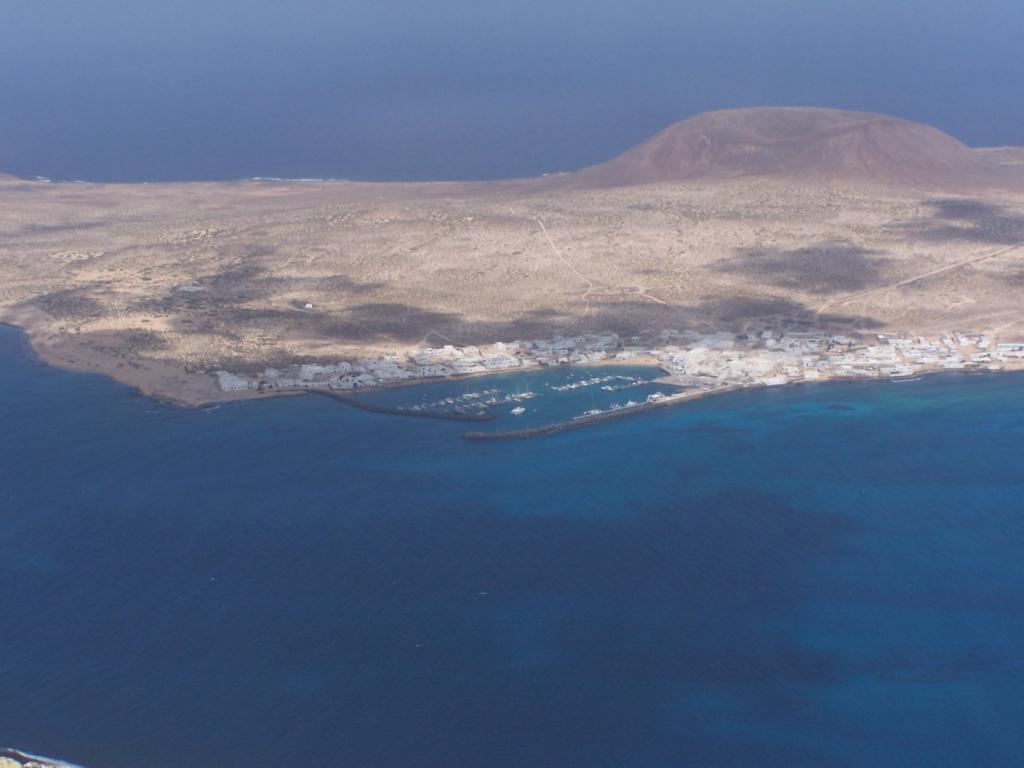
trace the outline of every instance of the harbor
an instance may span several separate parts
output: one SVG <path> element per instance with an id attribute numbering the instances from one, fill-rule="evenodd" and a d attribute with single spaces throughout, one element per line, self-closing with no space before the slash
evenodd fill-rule
<path id="1" fill-rule="evenodd" d="M 487 347 L 445 347 L 410 350 L 404 359 L 395 354 L 327 364 L 308 363 L 246 375 L 218 371 L 224 390 L 248 389 L 270 394 L 314 393 L 372 413 L 460 422 L 502 422 L 494 431 L 472 430 L 463 435 L 471 440 L 535 437 L 570 430 L 738 389 L 845 380 L 913 381 L 925 374 L 944 371 L 979 372 L 1020 369 L 1024 364 L 1024 342 L 1014 339 L 994 339 L 985 334 L 952 331 L 936 337 L 877 334 L 859 338 L 819 331 L 779 332 L 768 328 L 757 335 L 664 330 L 653 340 L 607 334 L 500 343 Z M 513 428 L 504 428 L 508 419 L 517 420 Z"/>
<path id="2" fill-rule="evenodd" d="M 498 342 L 488 346 L 456 346 L 430 347 L 330 363 L 303 363 L 251 373 L 215 371 L 221 391 L 276 393 L 311 391 L 343 394 L 437 381 L 454 381 L 503 373 L 517 373 L 561 367 L 618 367 L 648 363 L 658 365 L 669 383 L 688 388 L 752 387 L 841 378 L 896 379 L 911 377 L 930 370 L 994 371 L 1024 367 L 1024 339 L 995 339 L 984 333 L 954 330 L 937 336 L 874 334 L 857 337 L 823 331 L 782 331 L 769 328 L 757 333 L 702 332 L 668 329 L 651 338 L 621 337 L 615 334 L 564 336 L 528 341 Z M 592 374 L 592 382 L 614 390 L 622 386 L 612 374 Z M 581 387 L 589 384 L 575 383 L 566 386 Z"/>

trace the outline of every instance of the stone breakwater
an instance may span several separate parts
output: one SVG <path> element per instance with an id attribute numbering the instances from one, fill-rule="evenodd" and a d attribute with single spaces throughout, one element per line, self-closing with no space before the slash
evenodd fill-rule
<path id="1" fill-rule="evenodd" d="M 492 420 L 496 417 L 488 412 L 476 413 L 463 413 L 451 411 L 435 411 L 413 410 L 409 408 L 383 406 L 370 403 L 355 396 L 320 390 L 313 390 L 313 394 L 318 394 L 345 403 L 358 409 L 374 413 L 443 420 L 479 422 Z"/>
<path id="2" fill-rule="evenodd" d="M 683 392 L 654 399 L 630 407 L 588 414 L 571 419 L 525 429 L 489 432 L 465 432 L 462 437 L 469 440 L 495 440 L 519 438 L 538 437 L 594 425 L 629 415 L 641 413 L 674 405 L 712 395 L 736 390 L 741 387 L 722 387 L 717 389 Z"/>

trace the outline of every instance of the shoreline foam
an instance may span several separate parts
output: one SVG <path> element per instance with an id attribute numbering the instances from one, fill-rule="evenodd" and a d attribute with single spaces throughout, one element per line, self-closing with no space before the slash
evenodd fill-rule
<path id="1" fill-rule="evenodd" d="M 34 754 L 8 747 L 0 747 L 0 759 L 6 758 L 14 760 L 25 765 L 37 765 L 43 768 L 84 768 L 82 766 L 53 758 Z"/>

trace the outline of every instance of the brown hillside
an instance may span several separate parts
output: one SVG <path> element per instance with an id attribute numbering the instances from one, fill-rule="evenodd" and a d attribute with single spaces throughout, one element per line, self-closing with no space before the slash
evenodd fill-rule
<path id="1" fill-rule="evenodd" d="M 992 156 L 974 150 L 934 127 L 884 115 L 815 108 L 759 108 L 710 112 L 677 123 L 612 160 L 563 177 L 567 185 L 590 187 L 623 186 L 704 178 L 729 178 L 751 176 L 778 176 L 830 181 L 856 181 L 916 187 L 987 187 L 1024 186 L 1024 176 L 1005 167 Z"/>

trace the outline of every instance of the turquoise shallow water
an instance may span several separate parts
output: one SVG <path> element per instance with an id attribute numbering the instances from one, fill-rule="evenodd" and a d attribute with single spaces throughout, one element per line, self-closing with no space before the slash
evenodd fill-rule
<path id="1" fill-rule="evenodd" d="M 373 766 L 1017 766 L 1024 746 L 1024 472 L 1024 376 L 937 376 L 910 383 L 844 383 L 733 393 L 573 432 L 530 440 L 475 443 L 458 438 L 466 424 L 363 413 L 322 397 L 284 398 L 189 411 L 155 403 L 103 378 L 45 368 L 22 354 L 20 333 L 0 326 L 0 741 L 100 768 L 316 765 Z"/>

